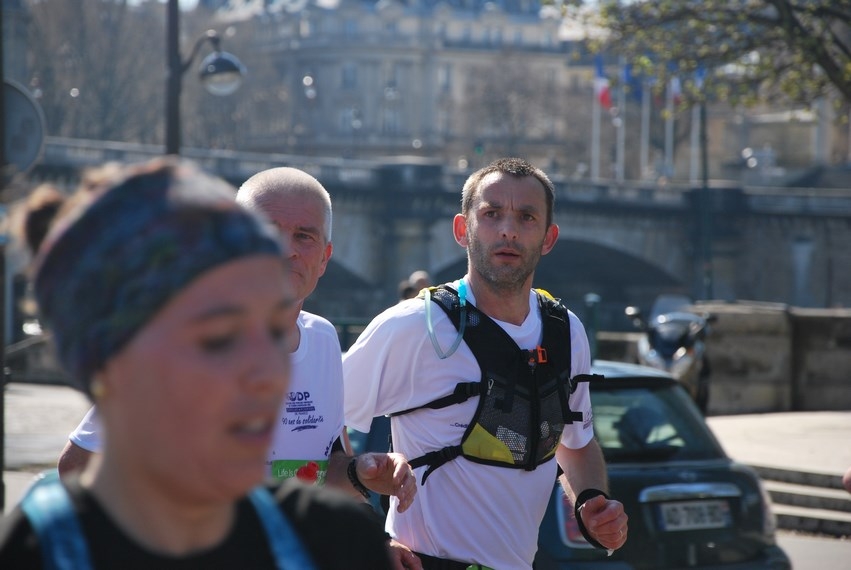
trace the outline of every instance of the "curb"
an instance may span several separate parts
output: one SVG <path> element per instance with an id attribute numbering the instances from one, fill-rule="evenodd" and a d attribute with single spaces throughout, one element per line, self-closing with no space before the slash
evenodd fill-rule
<path id="1" fill-rule="evenodd" d="M 817 509 L 810 509 L 780 505 L 774 505 L 772 509 L 777 521 L 777 527 L 781 529 L 800 531 L 840 538 L 851 537 L 851 516 L 844 518 L 837 518 L 834 512 Z"/>
<path id="2" fill-rule="evenodd" d="M 776 481 L 801 485 L 831 489 L 837 489 L 844 490 L 841 475 L 811 472 L 750 464 L 749 466 L 755 470 L 762 479 L 770 481 Z"/>
<path id="3" fill-rule="evenodd" d="M 851 537 L 851 494 L 847 493 L 842 485 L 841 476 L 833 474 L 811 472 L 755 465 L 750 465 L 758 474 L 763 481 L 772 501 L 772 509 L 779 529 L 799 531 L 836 537 Z"/>

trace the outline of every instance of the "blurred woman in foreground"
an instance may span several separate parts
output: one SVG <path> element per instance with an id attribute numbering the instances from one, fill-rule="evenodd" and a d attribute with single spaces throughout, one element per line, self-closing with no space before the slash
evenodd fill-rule
<path id="1" fill-rule="evenodd" d="M 273 495 L 261 487 L 273 425 L 289 382 L 285 311 L 293 301 L 285 278 L 282 252 L 274 227 L 234 203 L 234 189 L 186 164 L 168 158 L 131 169 L 123 180 L 91 193 L 91 198 L 58 221 L 44 242 L 35 261 L 34 283 L 37 303 L 68 376 L 97 403 L 104 426 L 104 453 L 75 481 L 38 484 L 0 526 L 0 568 L 347 568 L 389 568 L 382 531 L 359 505 L 331 492 L 287 482 Z"/>

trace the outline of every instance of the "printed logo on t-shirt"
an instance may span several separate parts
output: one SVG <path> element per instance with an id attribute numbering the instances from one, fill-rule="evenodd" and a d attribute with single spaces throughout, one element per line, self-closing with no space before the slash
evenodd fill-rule
<path id="1" fill-rule="evenodd" d="M 296 432 L 305 430 L 316 429 L 318 425 L 324 422 L 324 416 L 316 413 L 316 406 L 309 391 L 294 391 L 287 394 L 285 405 L 285 414 L 281 421 L 286 426 L 292 431 Z"/>
<path id="2" fill-rule="evenodd" d="M 288 479 L 294 477 L 303 482 L 309 484 L 323 485 L 326 479 L 328 463 L 328 460 L 273 460 L 269 463 L 270 469 L 270 473 L 272 477 L 279 480 Z"/>

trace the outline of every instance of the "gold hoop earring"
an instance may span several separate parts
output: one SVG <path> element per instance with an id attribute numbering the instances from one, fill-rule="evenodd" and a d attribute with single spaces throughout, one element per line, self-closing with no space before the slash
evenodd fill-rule
<path id="1" fill-rule="evenodd" d="M 101 400 L 105 397 L 106 393 L 106 388 L 102 380 L 96 378 L 92 380 L 89 390 L 92 396 L 95 401 Z"/>

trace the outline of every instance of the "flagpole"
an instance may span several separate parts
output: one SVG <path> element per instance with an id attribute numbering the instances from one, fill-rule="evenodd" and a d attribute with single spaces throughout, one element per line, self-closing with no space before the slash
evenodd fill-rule
<path id="1" fill-rule="evenodd" d="M 674 116 L 673 107 L 674 109 L 673 78 L 668 83 L 668 87 L 666 91 L 666 108 L 665 131 L 665 151 L 664 162 L 665 176 L 669 179 L 673 177 L 673 152 Z"/>
<path id="2" fill-rule="evenodd" d="M 690 184 L 696 185 L 699 180 L 700 175 L 699 170 L 699 157 L 700 147 L 699 138 L 701 134 L 700 113 L 700 105 L 693 105 L 691 112 L 690 151 Z"/>
<path id="3" fill-rule="evenodd" d="M 642 81 L 642 95 L 641 102 L 642 106 L 641 121 L 640 159 L 640 179 L 644 179 L 649 170 L 649 130 L 650 108 L 650 95 L 648 87 Z"/>
<path id="4" fill-rule="evenodd" d="M 616 180 L 619 182 L 624 182 L 625 176 L 625 130 L 626 108 L 626 95 L 625 97 L 626 84 L 625 59 L 622 55 L 619 59 L 621 71 L 621 84 L 618 95 L 617 147 L 616 148 Z"/>
<path id="5" fill-rule="evenodd" d="M 593 91 L 592 118 L 592 134 L 591 157 L 591 176 L 592 182 L 599 182 L 600 176 L 600 113 L 601 107 L 596 87 Z"/>
<path id="6" fill-rule="evenodd" d="M 695 104 L 692 108 L 691 143 L 691 174 L 690 178 L 691 184 L 695 186 L 702 177 L 705 185 L 707 173 L 704 153 L 707 134 L 705 131 L 706 128 L 704 83 L 706 71 L 701 64 L 695 71 L 694 78 L 696 91 L 700 97 L 700 104 Z M 700 165 L 702 161 L 702 171 Z"/>

